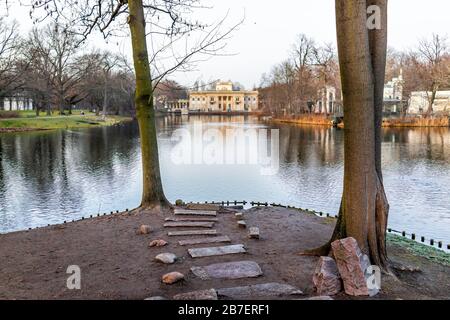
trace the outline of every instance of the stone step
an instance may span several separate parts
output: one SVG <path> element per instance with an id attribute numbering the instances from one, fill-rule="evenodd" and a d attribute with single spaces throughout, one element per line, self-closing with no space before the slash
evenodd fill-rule
<path id="1" fill-rule="evenodd" d="M 175 209 L 174 212 L 175 215 L 183 215 L 202 216 L 217 216 L 217 212 L 215 211 L 196 210 L 179 209 Z"/>
<path id="2" fill-rule="evenodd" d="M 183 222 L 187 221 L 196 222 L 218 222 L 219 220 L 218 218 L 210 217 L 170 217 L 165 219 L 166 222 Z"/>
<path id="3" fill-rule="evenodd" d="M 218 235 L 217 230 L 213 229 L 214 230 L 202 230 L 182 231 L 176 231 L 168 232 L 168 236 L 201 236 Z"/>
<path id="4" fill-rule="evenodd" d="M 219 256 L 232 254 L 236 254 L 245 253 L 247 252 L 243 244 L 236 244 L 238 245 L 233 245 L 217 247 L 198 248 L 194 248 L 188 249 L 188 253 L 190 254 L 192 258 L 198 258 L 214 256 Z"/>
<path id="5" fill-rule="evenodd" d="M 258 284 L 246 286 L 228 288 L 218 289 L 217 293 L 220 297 L 224 297 L 236 300 L 246 299 L 263 298 L 277 297 L 284 296 L 297 295 L 301 295 L 304 293 L 299 289 L 290 285 L 278 283 L 264 283 L 262 284 Z"/>
<path id="6" fill-rule="evenodd" d="M 214 226 L 214 222 L 194 222 L 184 221 L 182 222 L 168 222 L 163 225 L 166 228 L 193 228 L 191 227 L 198 228 L 211 228 Z"/>
<path id="7" fill-rule="evenodd" d="M 215 289 L 211 289 L 207 290 L 202 290 L 184 293 L 175 295 L 172 300 L 218 300 L 218 298 L 217 293 Z"/>
<path id="8" fill-rule="evenodd" d="M 220 206 L 219 205 L 211 204 L 199 204 L 191 203 L 186 205 L 186 209 L 191 210 L 201 210 L 212 211 L 216 211 L 220 210 Z"/>
<path id="9" fill-rule="evenodd" d="M 264 275 L 260 267 L 256 262 L 252 261 L 236 261 L 238 262 L 221 263 L 200 267 L 192 267 L 191 272 L 196 276 L 203 280 L 218 279 L 233 279 L 250 278 L 254 278 Z"/>
<path id="10" fill-rule="evenodd" d="M 218 243 L 225 242 L 231 242 L 231 239 L 227 236 L 220 236 L 216 237 L 198 238 L 196 239 L 182 240 L 177 243 L 181 246 L 193 245 L 206 244 Z"/>

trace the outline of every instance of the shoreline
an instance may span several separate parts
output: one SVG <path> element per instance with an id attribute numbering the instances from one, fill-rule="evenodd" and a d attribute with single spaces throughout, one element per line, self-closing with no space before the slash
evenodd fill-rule
<path id="1" fill-rule="evenodd" d="M 257 226 L 261 231 L 261 239 L 248 239 L 248 230 L 237 227 L 235 213 L 218 213 L 215 228 L 220 235 L 229 236 L 233 244 L 242 243 L 249 253 L 244 254 L 194 259 L 187 254 L 188 247 L 178 245 L 178 240 L 186 240 L 186 237 L 168 237 L 167 230 L 163 226 L 165 219 L 174 214 L 148 211 L 132 211 L 31 230 L 0 235 L 0 255 L 7 258 L 0 260 L 0 299 L 143 299 L 153 296 L 163 296 L 170 299 L 177 294 L 213 288 L 217 289 L 273 282 L 289 284 L 303 291 L 304 295 L 299 296 L 275 297 L 275 299 L 300 299 L 314 296 L 312 276 L 319 257 L 300 256 L 299 252 L 325 243 L 333 231 L 335 220 L 319 217 L 307 212 L 294 209 L 267 207 L 257 207 L 242 211 L 248 227 Z M 363 299 L 450 299 L 450 284 L 447 280 L 450 264 L 442 264 L 413 253 L 395 241 L 388 241 L 390 259 L 398 264 L 420 268 L 420 272 L 395 271 L 400 282 L 384 275 L 382 292 L 376 297 Z M 190 267 L 252 259 L 260 265 L 264 275 L 258 278 L 235 280 L 212 280 L 204 281 L 194 276 L 190 271 Z M 82 273 L 82 290 L 67 290 L 66 285 L 67 275 L 66 270 L 69 265 L 79 265 Z M 182 283 L 167 285 L 161 283 L 161 275 L 174 271 L 182 272 L 186 278 Z M 171 252 L 179 257 L 174 265 L 164 265 L 154 260 L 156 255 L 165 252 Z M 161 248 L 148 248 L 149 242 L 156 239 L 163 239 L 170 243 Z M 151 226 L 151 232 L 147 235 L 136 235 L 136 229 L 143 224 Z M 354 299 L 342 293 L 332 298 L 339 300 Z"/>
<path id="2" fill-rule="evenodd" d="M 58 130 L 77 129 L 112 126 L 127 122 L 133 121 L 133 117 L 123 116 L 109 116 L 102 120 L 100 117 L 88 115 L 84 116 L 78 115 L 73 115 L 71 116 L 55 116 L 35 118 L 28 118 L 24 117 L 14 118 L 6 118 L 0 119 L 0 134 L 7 133 L 15 133 L 38 132 Z"/>
<path id="3" fill-rule="evenodd" d="M 450 128 L 450 119 L 444 118 L 432 119 L 423 119 L 421 118 L 416 121 L 409 121 L 400 119 L 396 119 L 392 120 L 384 119 L 382 125 L 383 128 Z M 295 119 L 273 118 L 268 121 L 275 123 L 283 123 L 301 125 L 313 125 L 317 126 L 338 127 L 342 129 L 346 127 L 345 126 L 344 121 L 336 125 L 331 118 L 327 118 L 320 116 L 307 116 L 307 117 Z"/>

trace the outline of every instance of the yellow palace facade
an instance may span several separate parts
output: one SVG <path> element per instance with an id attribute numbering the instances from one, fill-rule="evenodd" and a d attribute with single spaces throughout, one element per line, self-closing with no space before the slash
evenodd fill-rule
<path id="1" fill-rule="evenodd" d="M 233 84 L 230 80 L 229 82 L 218 82 L 215 87 L 215 90 L 203 91 L 193 91 L 189 93 L 189 112 L 250 112 L 258 110 L 258 91 L 233 90 Z"/>

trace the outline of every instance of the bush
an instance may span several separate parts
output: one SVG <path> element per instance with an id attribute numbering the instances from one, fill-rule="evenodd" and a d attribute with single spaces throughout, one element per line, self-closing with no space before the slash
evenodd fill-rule
<path id="1" fill-rule="evenodd" d="M 18 118 L 20 117 L 20 113 L 17 111 L 0 111 L 0 119 L 14 118 Z"/>

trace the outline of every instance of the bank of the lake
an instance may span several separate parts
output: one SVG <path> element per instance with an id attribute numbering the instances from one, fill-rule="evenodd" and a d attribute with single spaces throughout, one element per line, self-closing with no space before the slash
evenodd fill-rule
<path id="1" fill-rule="evenodd" d="M 446 116 L 441 117 L 432 117 L 428 118 L 420 117 L 411 117 L 389 118 L 383 119 L 382 126 L 386 128 L 409 128 L 446 127 L 450 127 L 450 117 Z M 310 125 L 331 126 L 336 125 L 343 129 L 345 123 L 343 120 L 335 121 L 338 120 L 331 116 L 327 117 L 323 115 L 307 114 L 307 115 L 279 117 L 270 118 L 272 123 L 283 123 L 301 125 Z"/>
<path id="2" fill-rule="evenodd" d="M 191 239 L 192 237 L 168 237 L 168 229 L 163 227 L 166 218 L 172 216 L 171 212 L 164 213 L 147 211 L 122 213 L 42 228 L 0 235 L 0 256 L 5 258 L 0 260 L 0 299 L 143 299 L 154 296 L 163 296 L 170 299 L 177 294 L 196 290 L 217 289 L 275 282 L 292 285 L 303 291 L 304 295 L 294 295 L 245 298 L 302 299 L 315 295 L 312 278 L 319 257 L 303 256 L 298 253 L 325 243 L 332 235 L 335 219 L 321 218 L 306 212 L 287 208 L 259 207 L 244 211 L 243 215 L 248 227 L 255 226 L 260 228 L 260 240 L 249 239 L 247 229 L 238 228 L 234 213 L 219 212 L 214 227 L 220 235 L 228 236 L 233 244 L 243 244 L 248 253 L 192 259 L 186 250 L 193 247 L 203 247 L 208 245 L 181 246 L 177 241 Z M 450 299 L 450 291 L 448 255 L 438 261 L 429 259 L 426 254 L 410 251 L 408 245 L 397 241 L 388 241 L 389 258 L 397 265 L 412 267 L 412 271 L 393 269 L 399 280 L 383 275 L 380 294 L 372 299 Z M 248 260 L 256 262 L 261 268 L 263 275 L 257 278 L 200 280 L 190 272 L 191 267 Z M 79 265 L 81 273 L 81 290 L 69 290 L 66 286 L 68 276 L 66 272 L 69 265 Z M 185 281 L 172 285 L 166 285 L 161 282 L 162 275 L 177 270 L 185 275 Z M 155 260 L 155 256 L 164 252 L 174 253 L 178 258 L 173 265 L 165 265 Z M 136 235 L 136 229 L 143 224 L 151 226 L 151 233 L 147 235 Z M 156 239 L 163 239 L 169 244 L 161 248 L 150 248 L 149 243 Z M 353 299 L 341 293 L 335 299 Z"/>
<path id="3" fill-rule="evenodd" d="M 0 133 L 11 132 L 18 132 L 39 131 L 46 130 L 67 129 L 86 128 L 115 125 L 123 122 L 132 121 L 132 117 L 123 116 L 109 115 L 105 117 L 98 116 L 93 113 L 86 112 L 83 114 L 79 111 L 74 111 L 73 115 L 54 115 L 48 116 L 44 114 L 37 116 L 29 112 L 19 112 L 15 117 L 7 118 L 0 117 Z"/>

